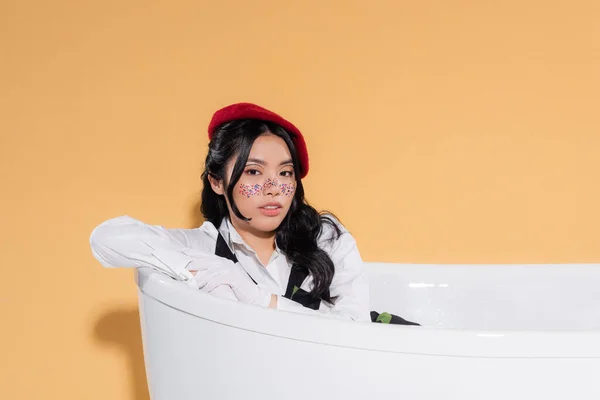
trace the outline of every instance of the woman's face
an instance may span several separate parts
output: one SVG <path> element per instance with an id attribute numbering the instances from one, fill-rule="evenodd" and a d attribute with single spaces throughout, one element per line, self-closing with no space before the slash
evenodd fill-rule
<path id="1" fill-rule="evenodd" d="M 233 198 L 241 214 L 251 221 L 244 221 L 238 218 L 231 210 L 231 206 L 228 202 L 231 218 L 235 226 L 256 233 L 271 233 L 277 229 L 289 211 L 296 190 L 296 179 L 291 154 L 284 140 L 277 136 L 269 133 L 259 136 L 254 142 L 243 172 L 233 191 Z M 234 157 L 228 164 L 226 169 L 227 185 L 238 157 Z"/>

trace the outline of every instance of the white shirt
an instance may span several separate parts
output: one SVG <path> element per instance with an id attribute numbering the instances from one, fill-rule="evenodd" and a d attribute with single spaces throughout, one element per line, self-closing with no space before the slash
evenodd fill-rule
<path id="1" fill-rule="evenodd" d="M 225 218 L 218 229 L 210 222 L 205 222 L 201 227 L 193 229 L 168 229 L 161 226 L 145 224 L 128 216 L 121 216 L 104 222 L 94 229 L 89 239 L 94 257 L 105 267 L 149 267 L 160 270 L 165 265 L 175 270 L 185 269 L 194 259 L 194 253 L 214 254 L 219 231 L 240 264 L 259 286 L 278 296 L 276 309 L 365 322 L 370 322 L 369 303 L 369 287 L 363 268 L 363 262 L 353 237 L 339 222 L 334 220 L 342 231 L 342 235 L 335 241 L 328 240 L 333 235 L 333 228 L 325 224 L 317 243 L 320 248 L 326 251 L 332 260 L 335 267 L 335 272 L 330 288 L 330 295 L 339 297 L 333 306 L 322 301 L 319 310 L 313 310 L 284 297 L 291 270 L 291 265 L 286 256 L 277 246 L 267 265 L 263 265 L 252 248 L 246 244 L 229 220 Z M 312 288 L 312 276 L 309 276 L 300 287 L 309 292 Z"/>

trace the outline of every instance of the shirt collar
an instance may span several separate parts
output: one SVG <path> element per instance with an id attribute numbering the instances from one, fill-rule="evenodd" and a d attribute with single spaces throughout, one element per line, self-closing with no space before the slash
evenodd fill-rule
<path id="1" fill-rule="evenodd" d="M 235 244 L 241 245 L 246 247 L 250 251 L 254 252 L 254 250 L 248 245 L 246 243 L 235 228 L 228 217 L 224 217 L 222 221 L 218 230 L 221 234 L 232 251 Z M 278 254 L 283 253 L 275 242 L 275 250 Z"/>

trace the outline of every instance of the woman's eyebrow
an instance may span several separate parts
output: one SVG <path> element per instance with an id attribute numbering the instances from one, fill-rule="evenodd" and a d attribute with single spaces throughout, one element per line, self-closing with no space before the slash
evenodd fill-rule
<path id="1" fill-rule="evenodd" d="M 263 160 L 255 158 L 248 158 L 247 161 L 247 163 L 254 163 L 265 166 L 266 164 L 267 163 Z"/>
<path id="2" fill-rule="evenodd" d="M 255 163 L 264 166 L 268 165 L 267 164 L 264 160 L 256 158 L 248 158 L 247 163 Z M 280 163 L 280 167 L 281 166 L 289 164 L 293 164 L 293 160 L 291 158 Z"/>

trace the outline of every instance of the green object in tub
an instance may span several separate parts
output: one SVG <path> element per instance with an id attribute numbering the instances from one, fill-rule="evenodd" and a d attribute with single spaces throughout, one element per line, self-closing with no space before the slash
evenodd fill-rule
<path id="1" fill-rule="evenodd" d="M 386 312 L 379 313 L 375 311 L 371 311 L 371 321 L 374 323 L 379 323 L 396 325 L 411 325 L 420 326 L 420 324 L 406 320 L 400 316 L 396 315 Z"/>
<path id="2" fill-rule="evenodd" d="M 388 312 L 384 312 L 378 315 L 380 316 L 377 317 L 375 322 L 386 324 L 388 324 L 390 323 L 392 318 L 391 314 L 387 313 Z"/>

